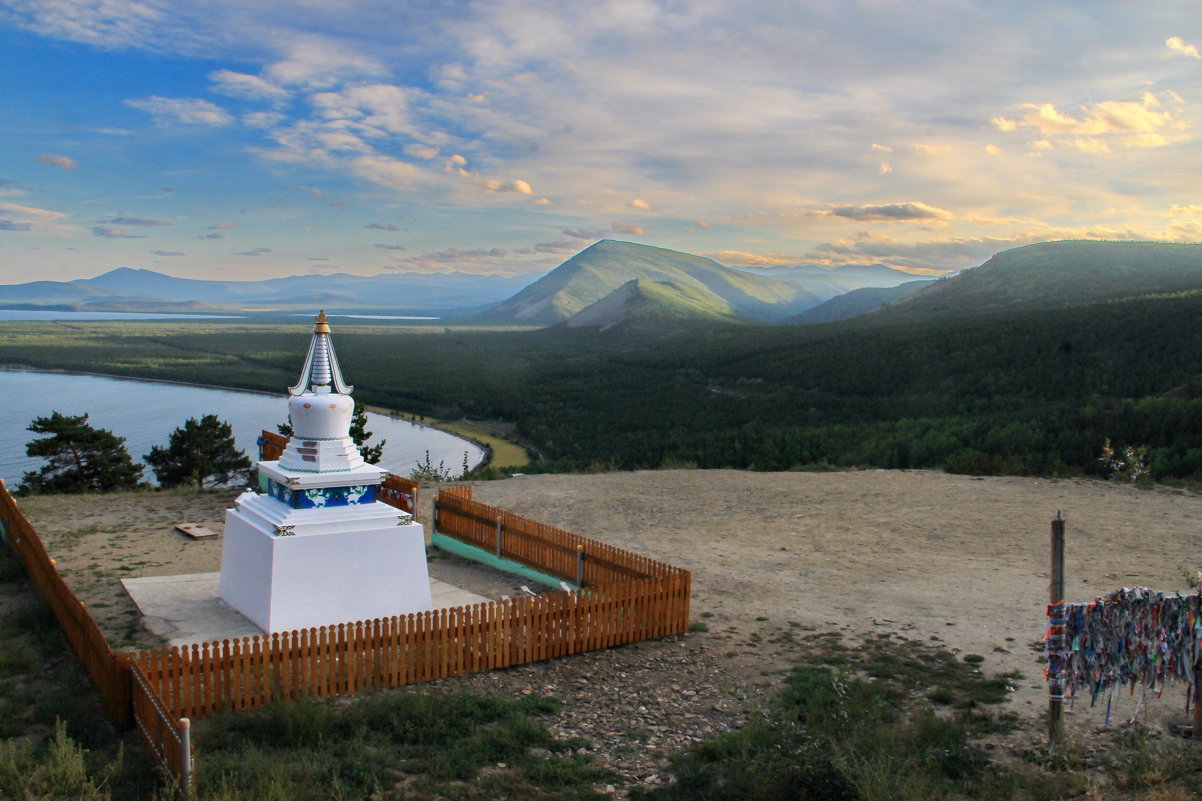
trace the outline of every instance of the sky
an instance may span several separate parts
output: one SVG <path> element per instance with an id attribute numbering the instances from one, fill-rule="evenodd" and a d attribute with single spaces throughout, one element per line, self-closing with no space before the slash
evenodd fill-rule
<path id="1" fill-rule="evenodd" d="M 253 279 L 311 273 L 456 272 L 520 275 L 549 270 L 602 237 L 703 254 L 731 266 L 886 264 L 916 272 L 970 267 L 1011 246 L 1058 239 L 1202 241 L 1202 2 L 967 0 L 668 0 L 429 2 L 422 0 L 0 0 L 0 283 L 86 278 L 123 266 L 194 278 Z"/>

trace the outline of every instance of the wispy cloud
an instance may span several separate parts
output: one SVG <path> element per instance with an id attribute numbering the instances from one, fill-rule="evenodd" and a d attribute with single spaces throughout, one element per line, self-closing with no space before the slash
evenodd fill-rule
<path id="1" fill-rule="evenodd" d="M 585 230 L 568 228 L 561 231 L 564 235 L 580 240 L 593 240 L 603 238 L 607 232 L 603 230 Z"/>
<path id="2" fill-rule="evenodd" d="M 177 251 L 155 250 L 151 251 L 152 255 L 164 257 L 177 257 L 186 255 L 185 253 Z"/>
<path id="3" fill-rule="evenodd" d="M 9 196 L 22 195 L 31 191 L 30 187 L 26 186 L 15 180 L 0 178 L 0 196 Z"/>
<path id="4" fill-rule="evenodd" d="M 78 168 L 78 163 L 76 160 L 64 155 L 48 154 L 44 153 L 34 157 L 34 161 L 43 165 L 69 171 Z"/>
<path id="5" fill-rule="evenodd" d="M 15 222 L 4 217 L 0 217 L 0 231 L 27 232 L 32 230 L 32 224 L 28 223 Z"/>
<path id="6" fill-rule="evenodd" d="M 951 212 L 917 201 L 899 203 L 837 206 L 813 212 L 814 216 L 834 216 L 856 221 L 912 221 L 947 220 L 954 216 Z"/>
<path id="7" fill-rule="evenodd" d="M 637 224 L 624 222 L 612 222 L 611 227 L 612 231 L 621 234 L 640 236 L 645 234 L 646 232 L 643 226 Z"/>
<path id="8" fill-rule="evenodd" d="M 159 124 L 173 124 L 214 126 L 218 127 L 230 125 L 235 121 L 231 114 L 219 106 L 207 100 L 195 98 L 169 98 L 157 96 L 151 96 L 143 99 L 128 99 L 124 101 L 126 105 L 150 113 Z"/>
<path id="9" fill-rule="evenodd" d="M 368 229 L 389 231 L 392 232 L 396 232 L 400 230 L 399 226 L 391 223 L 384 223 L 372 222 L 365 225 L 364 227 Z"/>
<path id="10" fill-rule="evenodd" d="M 255 257 L 275 252 L 270 248 L 257 247 L 249 250 L 237 252 L 234 255 L 250 257 Z"/>
<path id="11" fill-rule="evenodd" d="M 145 235 L 132 234 L 123 229 L 113 227 L 104 225 L 98 225 L 91 228 L 92 235 L 107 239 L 131 239 L 146 238 Z"/>
<path id="12" fill-rule="evenodd" d="M 799 260 L 794 256 L 786 254 L 760 253 L 732 250 L 722 250 L 703 254 L 708 257 L 725 265 L 773 267 L 796 265 Z"/>
<path id="13" fill-rule="evenodd" d="M 66 221 L 68 217 L 66 213 L 48 209 L 4 202 L 0 202 L 0 215 L 8 221 L 5 230 L 35 233 L 58 237 L 71 236 L 80 229 Z"/>
<path id="14" fill-rule="evenodd" d="M 99 222 L 110 225 L 118 225 L 148 227 L 156 227 L 171 226 L 173 223 L 163 220 L 122 216 L 117 216 L 111 218 L 99 220 Z"/>
<path id="15" fill-rule="evenodd" d="M 277 105 L 285 103 L 292 97 L 291 92 L 272 82 L 257 76 L 223 69 L 211 72 L 208 77 L 213 83 L 213 91 L 228 96 L 243 99 L 266 101 Z"/>

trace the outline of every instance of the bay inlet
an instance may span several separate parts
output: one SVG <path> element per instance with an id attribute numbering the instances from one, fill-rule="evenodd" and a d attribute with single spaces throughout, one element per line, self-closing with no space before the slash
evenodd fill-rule
<path id="1" fill-rule="evenodd" d="M 36 436 L 26 429 L 33 419 L 57 411 L 70 415 L 89 414 L 89 423 L 126 439 L 126 447 L 137 462 L 154 446 L 166 446 L 171 432 L 192 417 L 214 414 L 232 425 L 238 447 L 254 462 L 258 453 L 256 442 L 263 428 L 272 431 L 287 418 L 286 393 L 275 395 L 143 380 L 72 374 L 0 369 L 0 460 L 0 477 L 13 490 L 25 472 L 39 468 L 45 460 L 25 456 L 25 444 Z M 369 443 L 387 440 L 380 466 L 404 477 L 429 454 L 434 467 L 442 462 L 454 477 L 461 473 L 465 452 L 469 467 L 475 468 L 484 458 L 484 450 L 472 442 L 446 432 L 409 421 L 369 412 L 367 429 L 374 434 Z M 145 480 L 154 480 L 149 468 L 144 473 Z"/>

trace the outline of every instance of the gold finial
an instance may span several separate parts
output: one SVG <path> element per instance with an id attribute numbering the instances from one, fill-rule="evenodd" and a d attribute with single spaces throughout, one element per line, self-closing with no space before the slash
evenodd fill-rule
<path id="1" fill-rule="evenodd" d="M 321 309 L 316 318 L 316 323 L 314 331 L 315 334 L 330 334 L 330 329 L 325 311 Z"/>

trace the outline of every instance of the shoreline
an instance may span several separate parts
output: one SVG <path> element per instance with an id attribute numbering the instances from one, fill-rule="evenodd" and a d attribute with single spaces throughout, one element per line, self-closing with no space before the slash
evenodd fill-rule
<path id="1" fill-rule="evenodd" d="M 77 375 L 129 381 L 163 384 L 258 395 L 263 397 L 286 398 L 286 393 L 280 393 L 196 382 L 167 379 L 151 378 L 93 372 L 21 366 L 0 365 L 0 372 L 21 372 L 66 375 Z M 484 453 L 484 457 L 474 469 L 487 466 L 491 457 L 492 449 L 486 445 L 461 434 L 440 426 L 403 417 L 399 414 L 378 412 L 379 407 L 364 404 L 365 411 L 443 433 L 481 449 Z"/>

